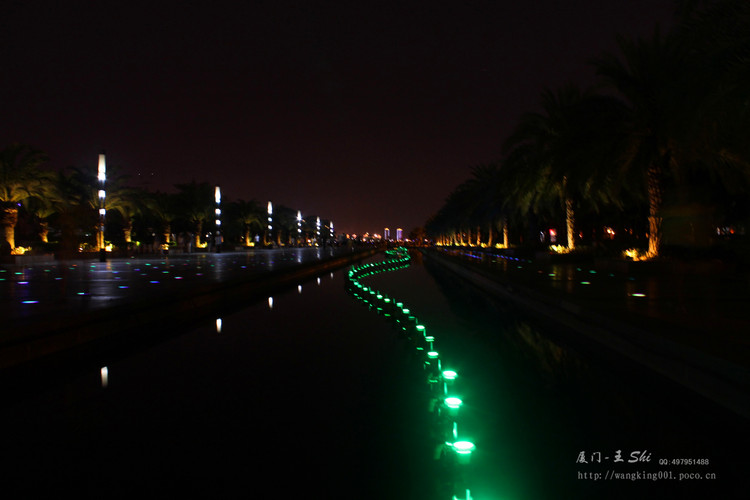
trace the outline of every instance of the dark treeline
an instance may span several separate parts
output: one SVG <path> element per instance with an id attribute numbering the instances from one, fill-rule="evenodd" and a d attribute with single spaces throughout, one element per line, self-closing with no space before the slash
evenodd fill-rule
<path id="1" fill-rule="evenodd" d="M 677 2 L 674 28 L 664 34 L 656 27 L 651 38 L 639 39 L 617 36 L 618 52 L 591 56 L 598 80 L 594 88 L 581 88 L 571 83 L 543 91 L 539 111 L 525 114 L 502 144 L 502 156 L 494 163 L 474 167 L 470 178 L 457 187 L 425 225 L 427 235 L 441 245 L 549 245 L 555 237 L 562 251 L 588 251 L 608 239 L 611 247 L 640 249 L 640 257 L 653 258 L 678 249 L 692 251 L 712 245 L 720 235 L 743 233 L 748 221 L 750 168 L 750 3 L 745 0 L 692 1 Z"/>
<path id="2" fill-rule="evenodd" d="M 104 240 L 115 249 L 131 251 L 162 250 L 178 245 L 184 250 L 203 248 L 216 242 L 215 237 L 220 229 L 223 244 L 233 246 L 306 245 L 311 239 L 324 244 L 331 238 L 330 221 L 321 218 L 317 228 L 318 217 L 308 215 L 298 224 L 298 210 L 274 204 L 270 232 L 267 205 L 254 199 L 224 200 L 217 207 L 214 184 L 192 181 L 175 185 L 175 193 L 155 192 L 129 186 L 127 177 L 119 174 L 117 168 L 108 168 L 104 186 L 106 218 Z M 0 151 L 0 217 L 2 254 L 16 253 L 30 248 L 35 252 L 60 252 L 71 255 L 82 250 L 96 250 L 102 245 L 97 240 L 100 222 L 100 184 L 96 167 L 69 167 L 60 172 L 46 168 L 48 158 L 44 152 L 26 144 L 11 144 Z M 221 223 L 219 228 L 216 224 L 217 216 Z"/>

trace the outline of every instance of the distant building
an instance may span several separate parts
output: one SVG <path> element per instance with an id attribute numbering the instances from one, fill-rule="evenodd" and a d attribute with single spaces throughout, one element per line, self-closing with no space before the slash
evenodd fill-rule
<path id="1" fill-rule="evenodd" d="M 403 240 L 402 233 L 402 228 L 397 228 L 396 236 L 396 240 L 398 241 L 402 241 Z"/>
<path id="2" fill-rule="evenodd" d="M 386 240 L 390 240 L 390 231 L 388 227 L 384 228 L 383 238 Z"/>

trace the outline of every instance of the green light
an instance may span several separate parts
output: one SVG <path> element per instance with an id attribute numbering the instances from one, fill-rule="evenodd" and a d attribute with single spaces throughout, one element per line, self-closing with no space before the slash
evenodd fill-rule
<path id="1" fill-rule="evenodd" d="M 404 308 L 403 310 L 402 308 L 402 312 L 407 315 L 411 312 L 410 311 L 408 308 Z"/>
<path id="2" fill-rule="evenodd" d="M 427 354 L 430 359 L 434 359 L 438 358 L 439 354 L 437 351 L 429 351 Z"/>
<path id="3" fill-rule="evenodd" d="M 452 370 L 445 370 L 443 373 L 443 378 L 446 380 L 456 380 L 456 377 L 458 377 L 458 373 L 457 373 Z"/>
<path id="4" fill-rule="evenodd" d="M 454 448 L 456 452 L 463 455 L 470 454 L 476 449 L 476 446 L 472 443 L 468 441 L 459 441 L 452 443 L 452 448 Z"/>
<path id="5" fill-rule="evenodd" d="M 454 409 L 458 409 L 463 403 L 461 399 L 457 397 L 447 397 L 449 398 L 445 398 L 445 405 L 449 408 Z"/>
<path id="6" fill-rule="evenodd" d="M 403 307 L 403 303 L 401 302 L 397 302 L 396 305 L 398 308 L 402 308 Z"/>
<path id="7" fill-rule="evenodd" d="M 422 325 L 418 324 L 417 326 L 416 324 L 416 329 L 421 332 L 423 332 L 425 329 L 426 328 Z"/>
<path id="8" fill-rule="evenodd" d="M 430 342 L 434 342 L 434 336 L 425 336 L 425 341 Z"/>
<path id="9" fill-rule="evenodd" d="M 383 298 L 382 294 L 377 294 L 376 297 L 377 299 L 381 299 Z"/>

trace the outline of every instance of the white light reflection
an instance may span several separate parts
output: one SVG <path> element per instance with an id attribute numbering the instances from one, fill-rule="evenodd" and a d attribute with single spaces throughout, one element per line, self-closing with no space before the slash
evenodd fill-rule
<path id="1" fill-rule="evenodd" d="M 216 321 L 216 331 L 217 333 L 221 333 L 222 331 L 222 320 L 221 318 L 217 318 Z"/>
<path id="2" fill-rule="evenodd" d="M 319 276 L 317 279 L 317 285 L 320 285 L 321 284 L 321 280 Z"/>
<path id="3" fill-rule="evenodd" d="M 105 366 L 100 369 L 101 381 L 102 388 L 106 388 L 108 385 L 108 367 Z"/>
<path id="4" fill-rule="evenodd" d="M 302 292 L 302 285 L 298 285 L 297 289 L 299 294 L 303 293 Z"/>
<path id="5" fill-rule="evenodd" d="M 273 297 L 268 297 L 268 303 L 269 309 L 273 310 Z"/>

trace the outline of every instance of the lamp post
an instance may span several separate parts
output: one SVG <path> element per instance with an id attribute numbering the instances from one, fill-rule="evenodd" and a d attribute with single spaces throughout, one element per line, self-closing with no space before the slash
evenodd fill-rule
<path id="1" fill-rule="evenodd" d="M 104 235 L 106 214 L 105 204 L 106 194 L 105 190 L 106 174 L 106 168 L 105 153 L 100 153 L 98 160 L 98 180 L 99 188 L 98 192 L 99 204 L 99 223 L 97 237 L 97 245 L 99 252 L 100 262 L 106 262 L 106 252 Z"/>
<path id="2" fill-rule="evenodd" d="M 221 233 L 221 194 L 220 187 L 217 185 L 215 188 L 215 201 L 216 205 L 215 212 L 215 221 L 216 229 L 215 244 L 217 253 L 221 253 L 223 240 L 223 237 Z"/>
<path id="3" fill-rule="evenodd" d="M 266 239 L 266 245 L 271 240 L 272 236 L 272 217 L 273 211 L 272 202 L 270 201 L 269 200 L 267 209 L 268 221 L 267 229 L 268 235 Z"/>
<path id="4" fill-rule="evenodd" d="M 297 241 L 298 247 L 301 243 L 301 230 L 302 218 L 301 211 L 298 210 L 297 215 L 296 222 L 297 220 L 297 230 L 298 236 Z"/>
<path id="5" fill-rule="evenodd" d="M 320 240 L 320 236 L 321 224 L 320 217 L 317 217 L 316 222 L 316 237 L 317 243 L 319 246 Z"/>

